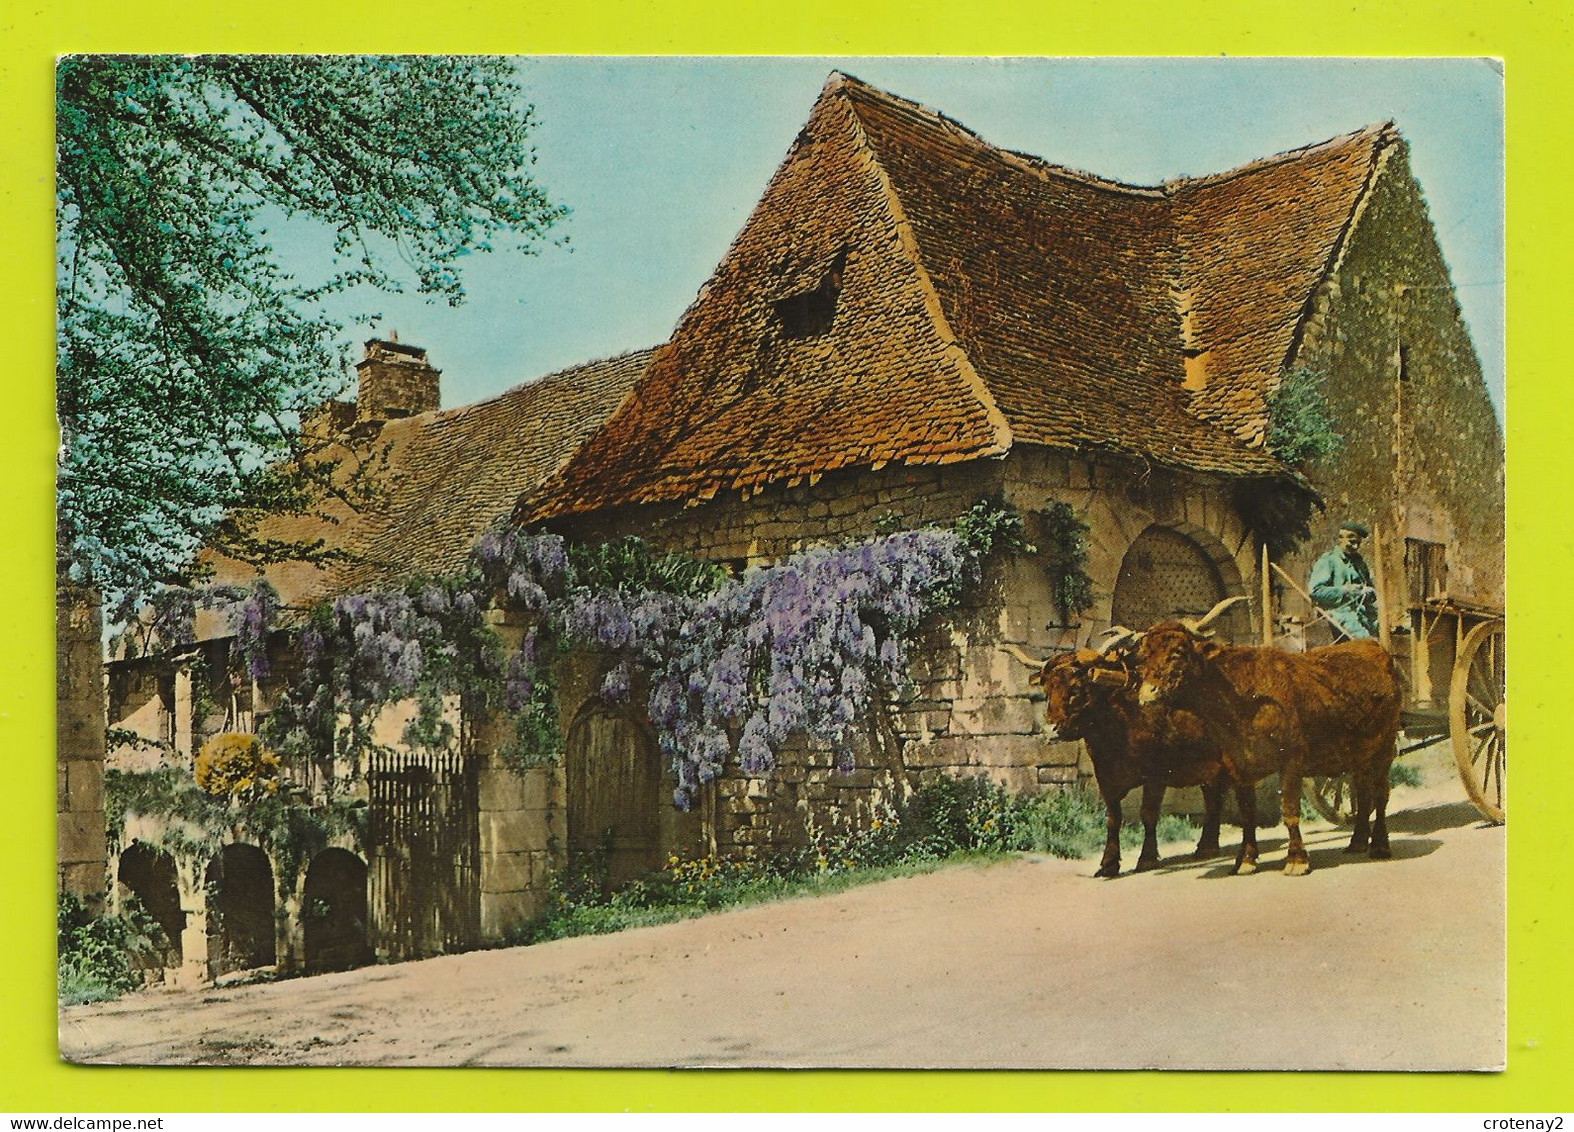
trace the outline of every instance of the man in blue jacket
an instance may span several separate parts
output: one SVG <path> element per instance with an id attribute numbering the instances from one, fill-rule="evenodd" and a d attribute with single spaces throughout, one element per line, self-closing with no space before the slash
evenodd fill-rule
<path id="1" fill-rule="evenodd" d="M 1313 601 L 1325 614 L 1335 629 L 1335 641 L 1375 637 L 1378 632 L 1378 614 L 1376 592 L 1369 567 L 1360 553 L 1360 546 L 1369 533 L 1365 526 L 1356 522 L 1346 522 L 1340 527 L 1336 546 L 1316 559 L 1308 578 L 1308 591 Z"/>

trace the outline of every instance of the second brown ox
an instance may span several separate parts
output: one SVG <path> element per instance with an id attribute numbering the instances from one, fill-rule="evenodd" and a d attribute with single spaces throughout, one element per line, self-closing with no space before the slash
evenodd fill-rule
<path id="1" fill-rule="evenodd" d="M 1352 641 L 1294 654 L 1272 648 L 1233 647 L 1202 637 L 1181 622 L 1165 622 L 1144 633 L 1136 651 L 1140 703 L 1166 705 L 1196 714 L 1216 743 L 1227 771 L 1237 783 L 1254 783 L 1276 772 L 1281 776 L 1281 809 L 1289 840 L 1284 873 L 1301 876 L 1311 869 L 1300 831 L 1302 780 L 1307 776 L 1351 775 L 1356 812 L 1350 851 L 1367 851 L 1376 859 L 1390 856 L 1386 819 L 1390 767 L 1396 752 L 1401 693 L 1387 653 L 1375 640 Z M 1256 839 L 1245 832 L 1236 871 L 1255 871 Z"/>

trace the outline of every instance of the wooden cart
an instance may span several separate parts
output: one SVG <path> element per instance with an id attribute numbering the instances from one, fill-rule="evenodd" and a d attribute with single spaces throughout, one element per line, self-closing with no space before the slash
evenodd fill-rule
<path id="1" fill-rule="evenodd" d="M 1506 816 L 1506 634 L 1502 612 L 1437 598 L 1411 606 L 1411 632 L 1394 634 L 1388 643 L 1401 671 L 1407 699 L 1401 714 L 1400 756 L 1449 740 L 1463 785 L 1471 802 L 1490 821 L 1503 822 Z M 1315 778 L 1307 794 L 1313 806 L 1324 818 L 1341 823 L 1349 821 L 1349 788 L 1344 778 Z"/>

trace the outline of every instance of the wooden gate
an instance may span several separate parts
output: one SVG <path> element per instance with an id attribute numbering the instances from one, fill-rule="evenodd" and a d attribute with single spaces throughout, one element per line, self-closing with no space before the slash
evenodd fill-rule
<path id="1" fill-rule="evenodd" d="M 571 728 L 565 748 L 568 846 L 571 856 L 585 862 L 605 853 L 607 884 L 614 888 L 639 875 L 658 868 L 660 765 L 657 749 L 644 729 L 625 716 L 599 705 L 584 712 Z"/>
<path id="2" fill-rule="evenodd" d="M 368 826 L 369 896 L 372 946 L 379 960 L 400 960 L 464 950 L 479 945 L 479 893 L 477 859 L 477 777 L 470 760 L 458 752 L 424 753 L 396 751 L 372 753 L 368 766 L 369 803 Z"/>

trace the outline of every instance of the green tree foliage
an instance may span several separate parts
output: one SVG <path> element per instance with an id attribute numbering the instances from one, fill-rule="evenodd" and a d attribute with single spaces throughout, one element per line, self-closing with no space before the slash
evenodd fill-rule
<path id="1" fill-rule="evenodd" d="M 468 254 L 501 245 L 530 252 L 563 214 L 532 180 L 531 114 L 507 61 L 456 57 L 268 57 L 77 56 L 57 65 L 58 405 L 64 440 L 59 469 L 60 576 L 114 590 L 178 578 L 225 514 L 245 507 L 301 512 L 333 484 L 332 467 L 313 458 L 299 431 L 302 418 L 343 385 L 342 326 L 325 312 L 330 297 L 363 287 L 397 291 L 409 280 L 422 292 L 457 304 L 464 297 L 459 265 Z M 268 229 L 306 225 L 333 254 L 320 279 L 298 280 L 282 263 Z"/>

